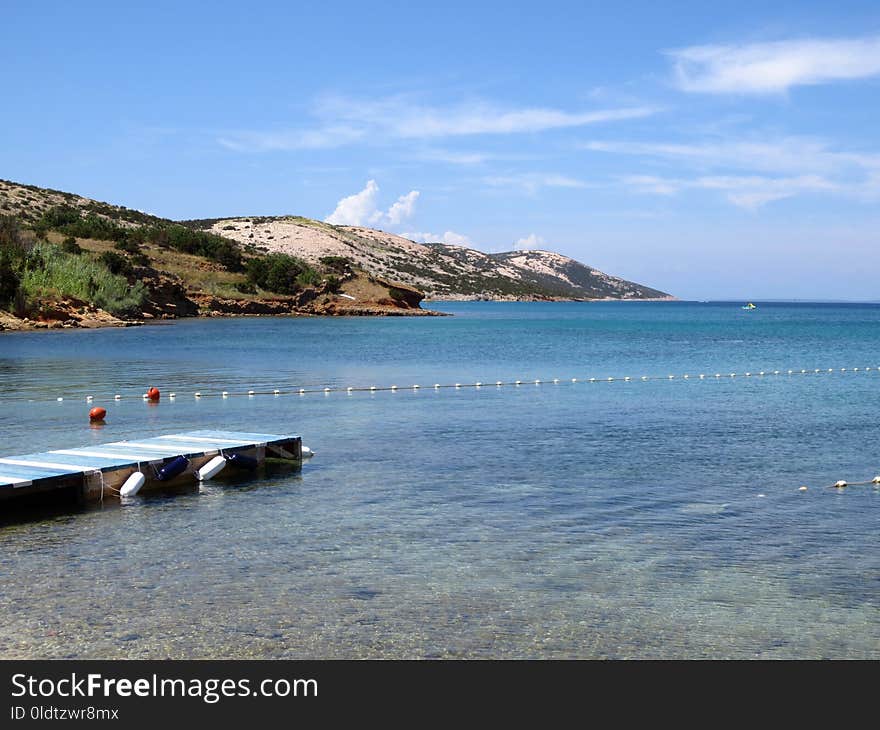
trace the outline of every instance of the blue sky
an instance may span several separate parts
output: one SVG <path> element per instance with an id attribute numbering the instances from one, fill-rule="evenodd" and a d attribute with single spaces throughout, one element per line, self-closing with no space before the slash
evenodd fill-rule
<path id="1" fill-rule="evenodd" d="M 28 3 L 6 0 L 0 29 L 0 80 L 5 95 L 0 122 L 0 177 L 74 192 L 173 218 L 291 214 L 373 226 L 422 239 L 464 243 L 489 252 L 527 246 L 555 250 L 599 268 L 689 298 L 880 299 L 880 4 L 875 2 L 355 3 Z"/>

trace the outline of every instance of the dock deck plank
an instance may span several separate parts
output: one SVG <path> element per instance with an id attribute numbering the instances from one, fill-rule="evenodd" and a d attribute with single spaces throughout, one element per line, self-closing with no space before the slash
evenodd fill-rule
<path id="1" fill-rule="evenodd" d="M 211 430 L 197 430 L 178 434 L 168 434 L 129 441 L 119 441 L 106 444 L 56 450 L 25 455 L 0 458 L 0 487 L 17 487 L 37 481 L 64 477 L 96 471 L 106 471 L 125 467 L 140 463 L 167 459 L 182 455 L 187 457 L 217 451 L 251 447 L 298 438 L 298 435 L 287 435 Z"/>

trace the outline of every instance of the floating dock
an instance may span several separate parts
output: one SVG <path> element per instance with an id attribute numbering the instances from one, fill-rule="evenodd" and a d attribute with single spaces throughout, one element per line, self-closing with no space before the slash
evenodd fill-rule
<path id="1" fill-rule="evenodd" d="M 124 485 L 139 482 L 136 491 L 197 483 L 203 466 L 213 476 L 227 463 L 246 469 L 255 468 L 270 458 L 301 463 L 304 453 L 300 436 L 287 435 L 201 430 L 71 449 L 63 449 L 0 459 L 0 500 L 57 492 L 74 496 L 77 501 L 95 501 L 118 496 Z"/>

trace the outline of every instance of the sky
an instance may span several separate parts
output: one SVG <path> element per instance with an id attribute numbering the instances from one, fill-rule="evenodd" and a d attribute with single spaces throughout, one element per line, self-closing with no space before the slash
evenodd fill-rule
<path id="1" fill-rule="evenodd" d="M 593 267 L 690 299 L 880 299 L 880 2 L 867 2 L 515 2 L 210 2 L 3 2 L 0 36 L 0 178 L 72 192 L 175 219 L 254 215 L 300 215 L 342 224 L 368 225 L 419 240 L 467 245 L 488 252 L 534 247 L 557 251 Z"/>

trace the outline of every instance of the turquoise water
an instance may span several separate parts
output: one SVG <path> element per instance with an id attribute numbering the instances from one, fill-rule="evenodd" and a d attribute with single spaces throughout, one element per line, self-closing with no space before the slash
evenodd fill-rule
<path id="1" fill-rule="evenodd" d="M 0 440 L 5 455 L 202 428 L 301 433 L 318 455 L 300 471 L 277 471 L 246 483 L 216 482 L 182 494 L 153 496 L 64 513 L 4 517 L 0 529 L 0 657 L 252 658 L 422 657 L 743 658 L 880 658 L 880 555 L 877 535 L 880 491 L 872 486 L 829 489 L 835 480 L 865 481 L 880 473 L 880 305 L 763 304 L 753 313 L 734 304 L 628 303 L 440 303 L 454 318 L 204 319 L 121 330 L 43 332 L 0 336 Z M 299 388 L 394 385 L 398 391 L 291 394 Z M 88 427 L 86 394 L 110 411 L 105 428 Z M 524 385 L 433 390 L 432 383 L 523 381 Z M 139 396 L 152 384 L 178 397 L 150 407 Z M 219 398 L 215 394 L 276 389 L 284 395 Z"/>

